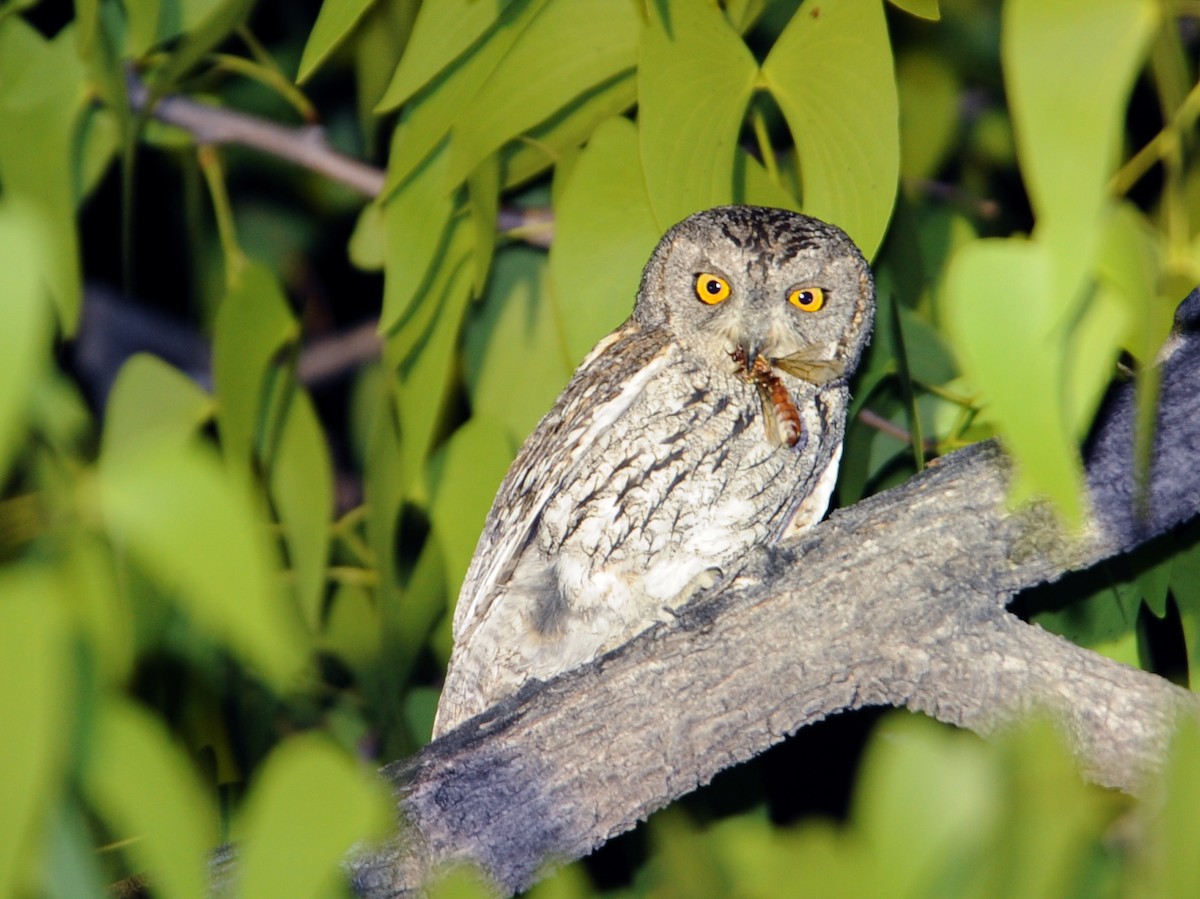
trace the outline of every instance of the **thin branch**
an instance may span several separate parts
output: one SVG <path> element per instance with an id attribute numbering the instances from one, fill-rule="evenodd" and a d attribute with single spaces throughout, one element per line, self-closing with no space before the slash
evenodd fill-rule
<path id="1" fill-rule="evenodd" d="M 1200 715 L 1200 699 L 1161 678 L 1120 664 L 1018 620 L 1004 609 L 1013 594 L 1121 552 L 1200 513 L 1200 354 L 1195 337 L 1165 363 L 1148 518 L 1137 518 L 1131 460 L 1135 407 L 1131 384 L 1118 388 L 1090 452 L 1088 471 L 1092 516 L 1083 535 L 1064 536 L 1047 510 L 1007 511 L 1008 461 L 993 442 L 962 449 L 904 485 L 839 512 L 794 543 L 762 549 L 748 556 L 744 568 L 689 605 L 672 624 L 656 626 L 613 652 L 544 685 L 536 683 L 385 772 L 395 783 L 406 828 L 393 845 L 348 863 L 361 896 L 410 896 L 440 865 L 466 861 L 480 866 L 504 893 L 533 883 L 550 864 L 577 858 L 733 764 L 752 757 L 799 728 L 841 710 L 883 704 L 907 707 L 987 735 L 1041 707 L 1054 713 L 1087 775 L 1100 783 L 1136 792 L 1161 765 L 1177 714 Z"/>
<path id="2" fill-rule="evenodd" d="M 187 131 L 201 144 L 236 144 L 258 150 L 324 175 L 368 197 L 375 197 L 382 191 L 385 181 L 385 172 L 337 150 L 328 143 L 323 127 L 314 125 L 287 127 L 236 111 L 207 105 L 185 97 L 169 95 L 161 98 L 151 111 L 155 119 Z M 131 69 L 127 76 L 127 89 L 132 109 L 141 113 L 150 98 L 149 90 Z"/>
<path id="3" fill-rule="evenodd" d="M 151 113 L 155 119 L 188 132 L 200 144 L 236 144 L 265 153 L 318 173 L 347 186 L 368 198 L 378 197 L 386 184 L 386 172 L 339 151 L 329 144 L 324 129 L 319 125 L 285 126 L 233 110 L 209 105 L 178 95 L 166 95 L 158 101 Z M 553 239 L 553 212 L 547 207 L 525 207 L 508 205 L 499 210 L 496 223 L 500 231 L 534 246 L 548 247 Z M 131 69 L 127 75 L 127 90 L 131 106 L 137 112 L 142 112 L 151 95 L 146 86 Z"/>

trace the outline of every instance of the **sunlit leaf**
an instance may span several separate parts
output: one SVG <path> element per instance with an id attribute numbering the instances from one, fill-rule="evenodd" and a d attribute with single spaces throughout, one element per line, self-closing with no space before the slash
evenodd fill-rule
<path id="1" fill-rule="evenodd" d="M 468 178 L 468 207 L 475 241 L 473 254 L 474 274 L 472 289 L 475 295 L 481 295 L 486 287 L 497 236 L 497 220 L 500 197 L 500 161 L 498 156 L 492 156 L 482 160 Z"/>
<path id="2" fill-rule="evenodd" d="M 630 3 L 613 4 L 610 0 L 557 0 L 546 5 L 519 37 L 485 83 L 460 112 L 453 134 L 454 161 L 449 174 L 453 182 L 463 181 L 484 157 L 570 103 L 575 98 L 636 65 L 640 20 L 636 6 Z M 553 78 L 530 78 L 531 71 L 553 72 Z"/>
<path id="3" fill-rule="evenodd" d="M 893 5 L 912 15 L 922 18 L 935 21 L 940 19 L 939 0 L 889 0 Z"/>
<path id="4" fill-rule="evenodd" d="M 380 132 L 390 132 L 394 123 L 378 115 L 375 110 L 407 49 L 415 19 L 422 5 L 421 0 L 382 0 L 372 5 L 353 33 L 353 45 L 348 49 L 353 61 L 358 118 L 363 137 L 362 143 L 368 155 L 373 155 Z"/>
<path id="5" fill-rule="evenodd" d="M 513 44 L 549 0 L 531 0 L 527 3 L 512 4 L 503 12 L 503 22 L 489 36 L 466 53 L 424 89 L 418 97 L 404 109 L 394 134 L 388 165 L 388 176 L 384 191 L 385 197 L 406 181 L 411 174 L 446 137 L 457 120 L 463 108 L 482 87 Z M 386 95 L 380 110 L 389 108 L 389 99 Z M 451 189 L 457 185 L 447 183 L 446 188 Z"/>
<path id="6" fill-rule="evenodd" d="M 306 649 L 294 610 L 281 597 L 264 540 L 265 535 L 249 501 L 211 455 L 197 448 L 149 442 L 106 460 L 98 483 L 101 508 L 112 539 L 197 625 L 231 648 L 277 686 L 289 684 L 304 662 Z"/>
<path id="7" fill-rule="evenodd" d="M 9 199 L 23 198 L 36 208 L 42 219 L 43 245 L 33 258 L 43 260 L 41 275 L 55 301 L 61 325 L 68 335 L 73 334 L 78 322 L 82 291 L 78 239 L 75 225 L 76 141 L 78 124 L 84 108 L 86 70 L 80 60 L 72 25 L 62 28 L 53 40 L 45 40 L 18 16 L 0 20 L 0 180 Z"/>
<path id="8" fill-rule="evenodd" d="M 341 584 L 334 592 L 328 616 L 322 631 L 321 641 L 322 647 L 337 654 L 342 660 L 356 670 L 367 669 L 378 662 L 381 649 L 382 629 L 380 611 L 366 588 L 351 584 Z"/>
<path id="9" fill-rule="evenodd" d="M 160 721 L 128 701 L 112 698 L 101 706 L 82 778 L 84 792 L 92 807 L 118 839 L 129 841 L 125 850 L 134 861 L 135 870 L 150 871 L 165 895 L 201 899 L 207 895 L 205 853 L 217 843 L 217 817 L 215 808 L 203 791 L 181 748 L 175 745 Z"/>
<path id="10" fill-rule="evenodd" d="M 349 34 L 376 0 L 323 0 L 317 19 L 305 45 L 296 78 L 298 84 L 307 81 Z"/>
<path id="11" fill-rule="evenodd" d="M 422 4 L 404 55 L 378 106 L 379 113 L 391 110 L 407 100 L 456 59 L 494 24 L 502 11 L 511 0 L 443 0 L 439 2 Z"/>
<path id="12" fill-rule="evenodd" d="M 373 202 L 364 206 L 358 218 L 347 249 L 351 260 L 359 268 L 369 271 L 377 271 L 383 269 L 387 258 L 387 238 L 386 221 L 382 204 Z"/>
<path id="13" fill-rule="evenodd" d="M 642 270 L 662 233 L 647 194 L 640 161 L 637 134 L 633 125 L 623 118 L 611 119 L 597 129 L 574 169 L 556 205 L 556 236 L 550 252 L 550 273 L 553 296 L 566 343 L 567 361 L 573 366 L 579 363 L 601 337 L 617 327 L 632 311 Z"/>
<path id="14" fill-rule="evenodd" d="M 311 631 L 317 631 L 324 595 L 326 566 L 330 542 L 329 524 L 333 506 L 333 487 L 332 464 L 325 436 L 311 399 L 303 389 L 296 388 L 289 402 L 276 453 L 270 464 L 269 484 L 271 496 L 278 512 L 289 557 L 299 608 Z"/>
<path id="15" fill-rule="evenodd" d="M 442 547 L 449 589 L 453 592 L 457 591 L 465 575 L 489 509 L 512 458 L 512 453 L 505 429 L 496 421 L 477 415 L 454 432 L 433 463 L 430 512 L 432 528 Z"/>
<path id="16" fill-rule="evenodd" d="M 285 344 L 297 337 L 298 327 L 274 274 L 262 265 L 252 264 L 244 270 L 239 284 L 225 296 L 217 313 L 214 329 L 213 373 L 217 403 L 217 422 L 224 454 L 235 470 L 248 472 L 256 449 L 265 395 L 268 371 L 273 360 Z"/>
<path id="17" fill-rule="evenodd" d="M 8 568 L 0 573 L 0 720 L 7 723 L 0 731 L 0 765 L 5 773 L 0 783 L 0 895 L 20 895 L 26 875 L 41 858 L 44 819 L 63 788 L 61 779 L 70 739 L 74 699 L 70 686 L 75 654 L 61 598 L 50 575 L 30 567 Z"/>
<path id="18" fill-rule="evenodd" d="M 1078 302 L 1082 280 L 1097 251 L 1108 180 L 1114 169 L 1127 98 L 1157 20 L 1159 6 L 1151 0 L 1113 0 L 1100 5 L 1087 0 L 1060 0 L 1051 4 L 1038 0 L 1014 0 L 1003 5 L 1001 48 L 1007 93 L 1011 108 L 1022 172 L 1037 221 L 1034 237 L 1048 247 L 1052 292 L 1047 298 L 1064 315 Z"/>
<path id="19" fill-rule="evenodd" d="M 1079 879 L 1083 868 L 1117 809 L 1113 795 L 1081 780 L 1076 761 L 1066 750 L 1059 733 L 1049 719 L 1035 719 L 1005 736 L 1001 757 L 1005 778 L 1003 822 L 1005 855 L 1002 863 L 995 865 L 996 895 L 1052 899 L 1064 896 L 1085 894 Z"/>
<path id="20" fill-rule="evenodd" d="M 498 255 L 489 293 L 477 313 L 470 318 L 467 332 L 464 363 L 473 411 L 505 425 L 511 447 L 519 445 L 549 408 L 571 374 L 546 276 L 545 254 L 528 248 L 511 248 Z"/>
<path id="21" fill-rule="evenodd" d="M 166 4 L 160 0 L 124 0 L 123 5 L 129 21 L 129 51 L 136 56 L 144 56 L 156 45 L 173 39 L 184 33 L 195 29 L 224 0 L 180 0 Z"/>
<path id="22" fill-rule="evenodd" d="M 446 188 L 445 174 L 448 150 L 445 143 L 403 187 L 388 199 L 384 206 L 387 240 L 383 305 L 379 326 L 380 332 L 385 333 L 402 321 L 431 279 L 437 277 L 430 268 L 446 263 L 438 250 L 443 250 L 454 206 L 453 194 Z"/>
<path id="23" fill-rule="evenodd" d="M 843 0 L 811 9 L 806 5 L 799 9 L 772 48 L 762 68 L 762 76 L 788 122 L 800 160 L 804 212 L 841 226 L 870 259 L 879 245 L 891 214 L 898 184 L 899 164 L 898 103 L 891 48 L 880 0 Z"/>
<path id="24" fill-rule="evenodd" d="M 52 310 L 49 297 L 43 286 L 42 276 L 47 260 L 45 233 L 40 217 L 32 207 L 8 203 L 0 206 L 0 295 L 3 299 L 4 321 L 0 331 L 0 425 L 0 482 L 23 442 L 33 389 L 45 370 L 50 348 Z"/>
<path id="25" fill-rule="evenodd" d="M 182 445 L 195 437 L 199 429 L 213 414 L 214 404 L 212 398 L 189 377 L 156 356 L 137 354 L 124 363 L 114 382 L 105 412 L 102 448 L 104 456 L 127 452 L 146 440 L 169 442 Z"/>
<path id="26" fill-rule="evenodd" d="M 1053 387 L 1062 383 L 1062 338 L 1048 319 L 1052 317 L 1050 266 L 1043 248 L 1029 241 L 1009 240 L 980 240 L 959 249 L 946 272 L 943 294 L 943 316 L 965 373 L 981 389 L 1001 426 L 1004 442 L 1017 461 L 1018 495 L 1040 494 L 1050 497 L 1070 522 L 1077 522 L 1080 512 L 1081 464 L 1062 404 L 1062 394 Z M 1020 297 L 1019 310 L 1013 307 L 1013 297 Z"/>
<path id="27" fill-rule="evenodd" d="M 853 815 L 875 869 L 885 873 L 891 896 L 932 894 L 943 860 L 977 852 L 985 843 L 998 811 L 985 750 L 975 738 L 909 715 L 891 715 L 874 735 L 855 789 Z"/>
<path id="28" fill-rule="evenodd" d="M 1137 884 L 1137 894 L 1164 899 L 1186 899 L 1200 892 L 1200 857 L 1190 849 L 1194 844 L 1196 808 L 1200 806 L 1200 778 L 1197 773 L 1200 762 L 1200 729 L 1190 717 L 1181 714 L 1171 745 L 1168 764 L 1152 794 L 1157 801 L 1142 809 L 1147 821 L 1151 851 L 1141 853 L 1130 881 Z"/>
<path id="29" fill-rule="evenodd" d="M 394 820 L 387 789 L 360 764 L 337 749 L 325 735 L 314 733 L 294 737 L 277 746 L 261 769 L 252 787 L 236 828 L 240 847 L 239 882 L 241 896 L 284 896 L 297 898 L 325 896 L 342 875 L 340 862 L 353 845 L 384 836 Z"/>
<path id="30" fill-rule="evenodd" d="M 669 2 L 654 8 L 641 36 L 638 76 L 638 115 L 641 157 L 646 186 L 660 233 L 692 212 L 733 200 L 733 165 L 740 128 L 759 71 L 752 54 L 714 3 Z"/>
<path id="31" fill-rule="evenodd" d="M 565 157 L 591 138 L 601 123 L 629 109 L 636 102 L 637 86 L 636 72 L 629 71 L 573 102 L 559 114 L 533 128 L 523 140 L 508 145 L 500 154 L 503 161 L 503 187 L 507 188 L 524 183 L 553 164 L 556 168 L 556 176 Z"/>
<path id="32" fill-rule="evenodd" d="M 400 332 L 390 342 L 384 353 L 390 358 L 407 344 L 411 349 L 401 353 L 400 378 L 397 399 L 401 441 L 400 468 L 405 484 L 410 484 L 422 467 L 432 445 L 450 384 L 457 342 L 470 293 L 472 274 L 469 262 L 471 236 L 468 228 L 461 224 L 453 230 L 451 240 L 430 291 L 428 306 L 436 314 L 426 328 L 421 321 L 414 321 L 413 333 Z"/>
<path id="33" fill-rule="evenodd" d="M 960 114 L 958 99 L 960 88 L 953 70 L 947 62 L 934 54 L 918 52 L 906 54 L 897 61 L 896 71 L 900 117 L 900 173 L 904 179 L 928 179 L 935 175 L 959 128 Z"/>

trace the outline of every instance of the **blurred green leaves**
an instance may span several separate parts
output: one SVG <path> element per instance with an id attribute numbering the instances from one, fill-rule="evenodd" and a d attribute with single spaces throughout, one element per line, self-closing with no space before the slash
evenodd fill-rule
<path id="1" fill-rule="evenodd" d="M 316 734 L 296 736 L 280 744 L 263 766 L 252 787 L 234 834 L 239 844 L 239 893 L 247 897 L 261 896 L 318 897 L 343 895 L 340 882 L 340 862 L 354 845 L 385 836 L 393 820 L 390 796 L 383 783 L 361 769 L 325 737 Z"/>
<path id="2" fill-rule="evenodd" d="M 0 296 L 5 297 L 5 324 L 0 330 L 0 382 L 4 387 L 0 392 L 0 479 L 6 474 L 11 461 L 24 443 L 26 423 L 35 386 L 48 366 L 51 311 L 44 287 L 43 274 L 49 262 L 46 246 L 47 242 L 38 213 L 31 207 L 8 202 L 0 206 Z"/>
<path id="3" fill-rule="evenodd" d="M 1077 446 L 1119 347 L 1132 343 L 1119 297 L 1136 306 L 1158 296 L 1157 274 L 1150 265 L 1116 263 L 1122 274 L 1107 279 L 1103 292 L 1095 299 L 1098 251 L 1112 227 L 1128 236 L 1109 245 L 1136 247 L 1142 242 L 1107 194 L 1107 182 L 1114 170 L 1122 116 L 1134 76 L 1142 63 L 1156 19 L 1156 7 L 1147 0 L 1124 0 L 1101 8 L 1086 2 L 1039 3 L 1034 0 L 1011 0 L 1005 5 L 1003 39 L 1004 67 L 1021 165 L 1037 221 L 1031 238 L 980 242 L 958 250 L 943 291 L 944 314 L 966 374 L 985 396 L 998 427 L 1018 464 L 1017 496 L 1048 495 L 1072 525 L 1080 522 L 1081 463 Z M 1101 302 L 1117 314 L 1090 315 Z"/>

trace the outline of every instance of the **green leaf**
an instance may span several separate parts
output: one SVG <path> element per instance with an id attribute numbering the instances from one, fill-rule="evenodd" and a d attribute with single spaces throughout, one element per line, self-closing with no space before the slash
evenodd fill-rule
<path id="1" fill-rule="evenodd" d="M 85 109 L 86 72 L 79 58 L 72 26 L 63 27 L 52 41 L 46 41 L 18 16 L 0 20 L 0 177 L 7 199 L 24 198 L 43 216 L 44 246 L 33 258 L 42 259 L 41 274 L 56 304 L 59 319 L 67 337 L 77 328 L 82 292 L 78 239 L 75 220 L 78 124 Z"/>
<path id="2" fill-rule="evenodd" d="M 639 158 L 638 137 L 633 125 L 621 117 L 601 124 L 580 157 L 556 205 L 556 232 L 549 259 L 551 285 L 570 366 L 578 365 L 599 339 L 620 325 L 632 310 L 642 270 L 662 233 L 650 203 Z"/>
<path id="3" fill-rule="evenodd" d="M 1154 849 L 1137 854 L 1138 864 L 1129 879 L 1131 884 L 1136 884 L 1138 894 L 1163 899 L 1187 899 L 1200 893 L 1200 857 L 1193 851 L 1195 828 L 1195 809 L 1200 806 L 1200 731 L 1193 719 L 1186 715 L 1180 715 L 1176 732 L 1172 740 L 1168 764 L 1152 795 L 1156 801 L 1147 804 L 1148 830 L 1147 843 Z"/>
<path id="4" fill-rule="evenodd" d="M 391 131 L 395 123 L 376 114 L 375 110 L 407 48 L 415 19 L 422 5 L 421 0 L 383 0 L 372 5 L 355 30 L 348 53 L 352 57 L 356 90 L 356 106 L 365 154 L 373 157 L 380 131 Z"/>
<path id="5" fill-rule="evenodd" d="M 63 788 L 62 777 L 71 735 L 74 700 L 69 681 L 76 662 L 61 595 L 50 575 L 31 566 L 10 566 L 0 573 L 0 691 L 0 720 L 7 723 L 0 731 L 0 765 L 5 773 L 0 781 L 0 895 L 19 896 L 29 884 L 28 877 L 42 857 L 44 816 L 52 810 Z"/>
<path id="6" fill-rule="evenodd" d="M 78 638 L 87 648 L 91 665 L 90 677 L 94 684 L 125 684 L 135 665 L 137 629 L 146 623 L 137 621 L 128 585 L 118 584 L 116 568 L 110 548 L 97 534 L 75 534 L 58 562 L 64 594 L 69 600 L 69 607 Z"/>
<path id="7" fill-rule="evenodd" d="M 0 206 L 0 293 L 4 307 L 4 323 L 0 330 L 0 435 L 0 482 L 4 481 L 10 464 L 22 447 L 34 389 L 45 371 L 50 354 L 52 308 L 41 278 L 47 262 L 47 243 L 44 222 L 33 207 L 7 202 Z"/>
<path id="8" fill-rule="evenodd" d="M 1197 538 L 1200 526 L 1194 524 L 1183 529 L 1181 545 L 1188 547 L 1176 555 L 1172 568 L 1170 589 L 1179 610 L 1187 653 L 1189 685 L 1193 691 L 1200 690 L 1200 542 Z"/>
<path id="9" fill-rule="evenodd" d="M 1005 78 L 1022 172 L 1036 217 L 1035 239 L 1048 246 L 1053 303 L 1063 316 L 1080 300 L 1082 283 L 1097 251 L 1108 184 L 1120 146 L 1125 104 L 1157 21 L 1158 5 L 1150 0 L 1112 0 L 1101 5 L 1087 0 L 1014 0 L 1003 6 L 1001 49 Z"/>
<path id="10" fill-rule="evenodd" d="M 504 424 L 508 437 L 507 446 L 518 447 L 549 408 L 572 372 L 564 351 L 555 308 L 547 282 L 545 254 L 526 247 L 511 247 L 498 255 L 489 293 L 469 322 L 465 342 L 464 367 L 473 412 Z"/>
<path id="11" fill-rule="evenodd" d="M 610 0 L 557 0 L 542 7 L 480 88 L 459 112 L 453 138 L 454 161 L 449 175 L 453 184 L 462 181 L 483 159 L 511 140 L 570 104 L 573 99 L 636 66 L 640 19 L 634 3 L 613 4 Z M 532 71 L 553 72 L 553 78 L 530 78 Z"/>
<path id="12" fill-rule="evenodd" d="M 386 112 L 399 106 L 457 59 L 494 24 L 512 0 L 442 0 L 432 3 L 423 3 L 419 11 L 405 52 L 393 77 L 377 107 L 377 112 Z"/>
<path id="13" fill-rule="evenodd" d="M 239 283 L 222 300 L 215 319 L 213 345 L 213 374 L 217 406 L 217 422 L 224 455 L 234 470 L 246 472 L 251 471 L 263 414 L 267 377 L 273 361 L 283 347 L 298 336 L 297 324 L 273 273 L 259 264 L 251 264 L 243 272 Z"/>
<path id="14" fill-rule="evenodd" d="M 191 8 L 193 14 L 181 22 L 181 32 L 185 36 L 164 65 L 154 73 L 155 90 L 169 90 L 203 58 L 234 31 L 244 23 L 257 0 L 220 0 L 214 3 L 203 0 L 195 0 Z M 182 8 L 188 10 L 186 3 Z"/>
<path id="15" fill-rule="evenodd" d="M 426 161 L 410 180 L 387 200 L 384 206 L 388 250 L 386 259 L 383 303 L 379 326 L 380 333 L 387 333 L 403 320 L 436 273 L 430 273 L 435 264 L 446 264 L 439 252 L 444 250 L 454 206 L 453 192 L 446 188 L 445 174 L 448 157 L 448 147 L 444 143 L 436 154 Z"/>
<path id="16" fill-rule="evenodd" d="M 842 227 L 870 259 L 882 240 L 894 204 L 899 174 L 898 100 L 891 51 L 882 4 L 877 0 L 843 0 L 822 5 L 817 17 L 805 6 L 794 15 L 763 63 L 762 76 L 788 122 L 799 155 L 804 212 Z"/>
<path id="17" fill-rule="evenodd" d="M 1002 737 L 1000 768 L 1004 776 L 1003 857 L 995 860 L 995 895 L 1051 899 L 1074 895 L 1088 895 L 1079 882 L 1089 855 L 1097 850 L 1102 832 L 1110 826 L 1116 806 L 1113 795 L 1080 779 L 1076 760 L 1066 751 L 1056 726 L 1047 718 L 1036 718 Z"/>
<path id="18" fill-rule="evenodd" d="M 138 57 L 145 56 L 157 45 L 172 41 L 180 35 L 197 28 L 224 0 L 174 0 L 167 2 L 160 0 L 124 0 L 123 5 L 129 21 L 128 38 L 129 52 Z"/>
<path id="19" fill-rule="evenodd" d="M 124 699 L 110 698 L 101 706 L 82 778 L 82 787 L 93 809 L 117 838 L 129 841 L 125 850 L 133 861 L 135 870 L 152 872 L 164 895 L 202 899 L 208 894 L 205 855 L 217 842 L 217 813 L 183 754 L 157 719 Z"/>
<path id="20" fill-rule="evenodd" d="M 199 627 L 234 650 L 277 687 L 288 687 L 305 661 L 306 648 L 295 612 L 280 594 L 262 528 L 246 495 L 234 485 L 212 456 L 198 448 L 148 441 L 125 453 L 107 458 L 98 483 L 101 509 L 112 539 L 167 597 L 171 598 Z"/>
<path id="21" fill-rule="evenodd" d="M 427 328 L 422 320 L 414 320 L 411 328 L 402 329 L 385 349 L 385 358 L 402 358 L 398 369 L 400 377 L 397 401 L 401 441 L 400 468 L 405 486 L 411 485 L 422 468 L 432 446 L 450 386 L 457 342 L 470 293 L 472 273 L 469 263 L 471 237 L 467 226 L 461 223 L 453 229 L 450 241 L 425 304 L 436 316 Z"/>
<path id="22" fill-rule="evenodd" d="M 239 885 L 241 896 L 286 896 L 295 899 L 324 896 L 342 877 L 340 863 L 353 845 L 382 837 L 393 825 L 393 815 L 387 789 L 362 766 L 339 750 L 321 733 L 297 735 L 280 744 L 270 755 L 255 780 L 237 825 L 238 842 L 241 847 L 239 862 Z"/>
<path id="23" fill-rule="evenodd" d="M 102 458 L 129 452 L 143 442 L 154 441 L 183 445 L 194 439 L 198 431 L 213 415 L 214 405 L 212 398 L 185 374 L 157 357 L 142 353 L 130 357 L 121 368 L 111 390 L 105 412 L 102 446 Z"/>
<path id="24" fill-rule="evenodd" d="M 951 147 L 959 129 L 959 83 L 949 62 L 929 52 L 910 52 L 899 58 L 896 68 L 900 122 L 900 175 L 907 180 L 929 179 L 934 177 Z"/>
<path id="25" fill-rule="evenodd" d="M 300 62 L 296 79 L 299 85 L 307 81 L 351 32 L 376 0 L 323 0 L 319 14 L 306 43 Z"/>
<path id="26" fill-rule="evenodd" d="M 405 495 L 406 479 L 398 463 L 401 451 L 398 417 L 395 407 L 396 380 L 389 371 L 370 383 L 374 388 L 371 405 L 374 410 L 367 435 L 363 480 L 365 506 L 367 511 L 366 530 L 368 542 L 374 554 L 379 581 L 378 594 L 380 607 L 394 608 L 398 599 L 397 547 L 396 536 L 400 511 Z"/>
<path id="27" fill-rule="evenodd" d="M 1038 625 L 1049 631 L 1125 664 L 1135 667 L 1139 666 L 1136 632 L 1138 603 L 1136 599 L 1127 607 L 1121 600 L 1122 585 L 1103 586 L 1090 595 L 1076 600 L 1061 608 L 1040 612 L 1033 618 Z"/>
<path id="28" fill-rule="evenodd" d="M 1078 522 L 1080 513 L 1081 464 L 1063 407 L 1061 390 L 1055 387 L 1063 383 L 1061 338 L 1053 327 L 1049 260 L 1044 248 L 1030 241 L 988 239 L 966 244 L 953 256 L 945 276 L 943 295 L 943 317 L 964 371 L 986 397 L 1001 428 L 1005 444 L 1017 461 L 1017 493 L 1020 498 L 1033 493 L 1050 497 L 1071 524 Z M 1013 310 L 1013 297 L 1020 297 L 1019 310 Z"/>
<path id="29" fill-rule="evenodd" d="M 342 583 L 335 590 L 326 622 L 322 630 L 321 643 L 323 648 L 334 653 L 362 676 L 378 663 L 382 650 L 382 625 L 380 612 L 369 591 L 361 586 Z"/>
<path id="30" fill-rule="evenodd" d="M 888 895 L 936 895 L 934 888 L 944 860 L 975 853 L 984 845 L 998 811 L 986 750 L 976 738 L 911 715 L 889 715 L 872 736 L 855 789 L 853 816 L 870 859 L 881 880 L 886 880 Z"/>
<path id="31" fill-rule="evenodd" d="M 384 268 L 387 257 L 388 235 L 383 204 L 375 201 L 364 206 L 358 218 L 349 242 L 348 250 L 350 258 L 354 265 L 366 271 L 377 271 Z"/>
<path id="32" fill-rule="evenodd" d="M 279 516 L 290 562 L 299 609 L 310 630 L 315 633 L 320 621 L 330 540 L 329 522 L 334 503 L 332 465 L 325 436 L 310 397 L 303 389 L 297 387 L 291 395 L 277 450 L 270 464 L 269 486 L 272 499 Z"/>
<path id="33" fill-rule="evenodd" d="M 630 71 L 617 77 L 610 82 L 577 99 L 560 113 L 531 130 L 525 139 L 509 145 L 501 153 L 503 164 L 503 188 L 509 188 L 526 182 L 552 165 L 556 165 L 556 174 L 564 159 L 590 138 L 602 122 L 629 109 L 636 100 L 637 88 L 636 72 Z"/>
<path id="34" fill-rule="evenodd" d="M 383 193 L 384 198 L 406 181 L 410 175 L 447 136 L 457 121 L 463 108 L 482 87 L 513 44 L 548 0 L 529 0 L 506 7 L 500 22 L 492 32 L 425 88 L 404 110 L 394 134 L 388 165 L 388 177 Z M 386 96 L 379 111 L 390 108 Z M 446 184 L 446 190 L 454 189 L 455 184 Z"/>
<path id="35" fill-rule="evenodd" d="M 889 0 L 894 6 L 914 16 L 934 21 L 940 20 L 939 0 Z"/>
<path id="36" fill-rule="evenodd" d="M 733 170 L 739 132 L 759 71 L 752 54 L 715 4 L 670 0 L 663 4 L 663 19 L 653 13 L 642 34 L 638 75 L 638 114 L 641 157 L 649 196 L 659 233 L 697 210 L 730 202 L 733 198 Z"/>
<path id="37" fill-rule="evenodd" d="M 468 178 L 468 206 L 475 242 L 473 256 L 474 268 L 473 295 L 482 295 L 486 287 L 497 237 L 497 220 L 500 196 L 500 160 L 496 155 L 482 160 Z"/>
<path id="38" fill-rule="evenodd" d="M 512 458 L 511 444 L 505 429 L 496 421 L 476 414 L 454 433 L 432 464 L 432 475 L 430 514 L 432 528 L 442 548 L 448 586 L 452 593 L 457 593 L 465 575 L 487 515 Z"/>

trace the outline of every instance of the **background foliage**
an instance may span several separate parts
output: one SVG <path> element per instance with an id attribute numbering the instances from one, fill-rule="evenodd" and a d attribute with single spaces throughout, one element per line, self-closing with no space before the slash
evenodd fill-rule
<path id="1" fill-rule="evenodd" d="M 516 449 L 593 343 L 628 315 L 641 267 L 662 231 L 693 209 L 749 201 L 797 208 L 842 224 L 872 259 L 881 291 L 876 337 L 858 380 L 838 499 L 843 505 L 907 478 L 932 456 L 998 433 L 1018 461 L 1018 497 L 1047 493 L 1068 522 L 1080 520 L 1081 445 L 1119 359 L 1135 369 L 1146 412 L 1156 396 L 1152 361 L 1179 299 L 1200 279 L 1195 6 L 1171 0 L 728 0 L 325 0 L 320 4 L 244 0 L 7 0 L 0 8 L 0 642 L 0 895 L 94 895 L 130 872 L 152 870 L 156 895 L 202 896 L 205 850 L 230 837 L 244 846 L 244 895 L 340 895 L 335 862 L 352 843 L 385 832 L 390 807 L 369 771 L 425 742 L 449 645 L 448 613 L 493 493 Z M 1165 781 L 1140 805 L 1082 784 L 1044 726 L 989 743 L 899 713 L 880 724 L 864 713 L 810 729 L 535 889 L 542 895 L 775 895 L 783 882 L 811 895 L 1196 895 L 1195 855 L 1198 734 L 1183 730 Z M 1200 560 L 1194 527 L 1115 563 L 1020 598 L 1022 613 L 1112 656 L 1189 683 L 1200 653 Z M 203 144 L 130 108 L 125 77 L 131 63 L 156 96 L 180 94 L 289 125 L 320 120 L 334 145 L 387 166 L 376 198 L 260 154 Z M 314 345 L 365 321 L 379 324 L 380 352 L 320 382 L 303 374 Z M 442 896 L 476 891 L 463 876 L 442 885 Z"/>

